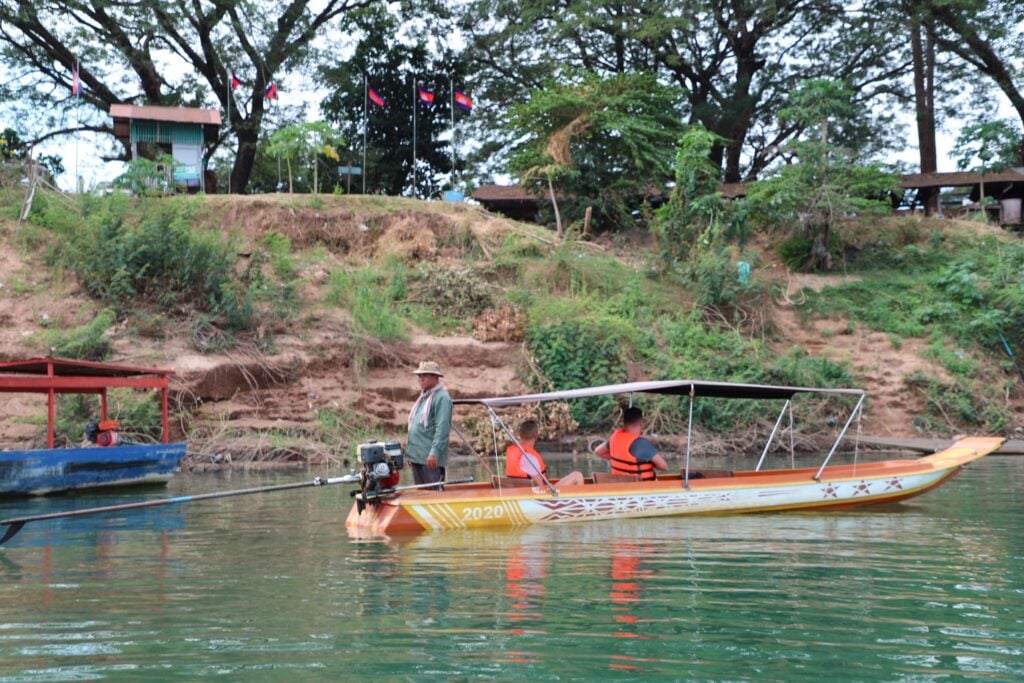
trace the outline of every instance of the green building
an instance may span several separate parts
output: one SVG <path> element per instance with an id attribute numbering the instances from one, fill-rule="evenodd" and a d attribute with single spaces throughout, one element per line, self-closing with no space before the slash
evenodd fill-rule
<path id="1" fill-rule="evenodd" d="M 155 106 L 139 106 L 128 104 L 113 104 L 110 108 L 110 115 L 113 119 L 115 137 L 127 144 L 133 160 L 141 158 L 156 159 L 160 153 L 171 155 L 174 160 L 173 169 L 168 169 L 169 180 L 176 187 L 183 187 L 190 191 L 208 191 L 205 172 L 206 168 L 207 150 L 217 139 L 221 122 L 220 111 L 213 109 Z"/>

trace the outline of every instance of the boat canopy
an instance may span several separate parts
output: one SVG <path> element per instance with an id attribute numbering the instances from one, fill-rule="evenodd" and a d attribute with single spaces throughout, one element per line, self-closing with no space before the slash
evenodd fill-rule
<path id="1" fill-rule="evenodd" d="M 734 399 L 773 399 L 788 400 L 798 393 L 843 395 L 859 397 L 865 395 L 862 389 L 800 387 L 701 381 L 697 380 L 667 380 L 624 383 L 561 391 L 538 393 L 507 397 L 479 398 L 461 398 L 452 400 L 456 404 L 480 404 L 493 408 L 542 402 L 559 401 L 609 395 L 644 393 L 685 396 L 706 397 Z"/>
<path id="2" fill-rule="evenodd" d="M 47 441 L 49 449 L 54 447 L 55 398 L 57 394 L 97 394 L 100 398 L 100 420 L 107 420 L 107 390 L 113 388 L 130 388 L 155 389 L 160 391 L 163 443 L 169 443 L 168 394 L 169 376 L 174 374 L 173 370 L 50 357 L 0 362 L 0 393 L 39 393 L 47 395 L 48 410 L 47 423 Z"/>

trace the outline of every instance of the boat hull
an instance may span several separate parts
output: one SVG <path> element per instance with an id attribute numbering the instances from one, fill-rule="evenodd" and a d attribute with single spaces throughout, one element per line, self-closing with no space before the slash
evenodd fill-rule
<path id="1" fill-rule="evenodd" d="M 561 489 L 558 496 L 534 493 L 530 488 L 493 489 L 489 484 L 454 485 L 441 492 L 406 492 L 383 502 L 353 507 L 345 523 L 350 530 L 372 534 L 412 533 L 435 530 L 522 526 L 540 524 L 700 514 L 749 513 L 788 510 L 845 508 L 893 502 L 919 495 L 946 482 L 965 465 L 997 449 L 1003 440 L 996 438 L 968 438 L 939 453 L 915 459 L 826 467 L 817 479 L 818 468 L 787 470 L 737 472 L 724 476 L 695 479 L 685 482 L 679 477 L 660 478 L 656 481 L 592 484 Z"/>
<path id="2" fill-rule="evenodd" d="M 0 452 L 0 496 L 37 495 L 102 487 L 166 483 L 177 471 L 186 449 L 186 443 L 124 445 L 106 448 L 99 447 Z"/>

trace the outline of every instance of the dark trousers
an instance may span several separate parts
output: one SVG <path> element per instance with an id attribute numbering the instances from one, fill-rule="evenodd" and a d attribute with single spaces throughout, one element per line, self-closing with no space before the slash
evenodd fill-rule
<path id="1" fill-rule="evenodd" d="M 410 463 L 412 470 L 415 485 L 438 483 L 443 482 L 445 478 L 445 468 L 439 467 L 432 469 L 424 465 L 414 463 Z"/>

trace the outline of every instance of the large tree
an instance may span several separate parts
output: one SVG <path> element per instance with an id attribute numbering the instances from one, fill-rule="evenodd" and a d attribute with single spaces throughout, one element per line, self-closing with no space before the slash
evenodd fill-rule
<path id="1" fill-rule="evenodd" d="M 215 103 L 225 111 L 231 99 L 229 127 L 221 134 L 234 136 L 237 150 L 230 178 L 230 192 L 244 192 L 250 175 L 266 113 L 265 90 L 270 83 L 303 66 L 313 53 L 314 38 L 345 12 L 371 4 L 372 0 L 288 0 L 282 3 L 269 0 L 214 0 L 207 3 L 183 0 L 0 0 L 0 55 L 9 68 L 19 75 L 18 92 L 0 92 L 1 97 L 34 97 L 43 112 L 70 108 L 72 69 L 78 62 L 84 101 L 99 111 L 108 111 L 110 104 L 121 103 L 200 106 Z M 83 129 L 112 133 L 111 125 L 100 119 L 90 125 L 77 124 L 39 134 L 34 141 Z M 240 97 L 230 93 L 226 87 L 234 71 L 245 85 Z"/>
<path id="2" fill-rule="evenodd" d="M 651 74 L 630 74 L 603 79 L 589 74 L 571 85 L 549 84 L 532 91 L 528 102 L 514 107 L 509 127 L 519 142 L 513 149 L 511 169 L 526 186 L 537 185 L 550 196 L 560 235 L 561 225 L 555 186 L 578 207 L 597 206 L 597 227 L 620 226 L 631 221 L 630 213 L 653 188 L 660 190 L 670 180 L 674 144 L 683 131 L 678 112 L 678 91 L 659 84 Z"/>
<path id="3" fill-rule="evenodd" d="M 1021 84 L 1024 77 L 1024 33 L 1020 30 L 1024 22 L 1024 5 L 1016 0 L 921 0 L 921 13 L 935 25 L 935 40 L 940 49 L 955 55 L 982 74 L 988 77 L 1007 99 L 1024 127 L 1024 91 Z M 1018 151 L 1018 160 L 1024 166 L 1024 136 L 1022 136 Z"/>
<path id="4" fill-rule="evenodd" d="M 785 142 L 801 133 L 800 122 L 779 123 L 776 114 L 789 92 L 802 80 L 825 77 L 843 80 L 861 102 L 889 95 L 893 79 L 909 70 L 909 60 L 893 59 L 895 40 L 888 28 L 887 19 L 872 12 L 850 11 L 834 0 L 753 0 L 746 2 L 707 0 L 478 0 L 470 4 L 463 22 L 482 72 L 478 78 L 494 99 L 523 97 L 519 94 L 549 78 L 559 79 L 570 69 L 581 69 L 604 75 L 656 69 L 665 81 L 675 84 L 686 97 L 686 117 L 718 136 L 711 157 L 724 168 L 726 182 L 753 177 L 783 153 Z"/>

